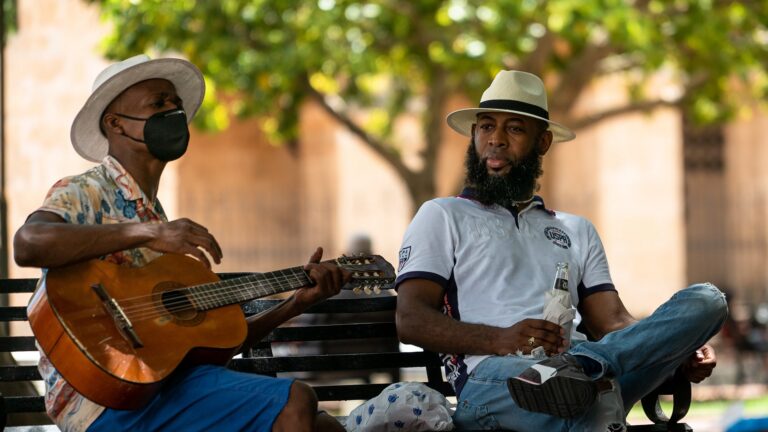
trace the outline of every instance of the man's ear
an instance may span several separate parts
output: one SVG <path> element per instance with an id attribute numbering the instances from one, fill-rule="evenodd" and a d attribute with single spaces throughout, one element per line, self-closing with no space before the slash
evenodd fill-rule
<path id="1" fill-rule="evenodd" d="M 122 126 L 121 126 L 119 117 L 112 113 L 108 113 L 103 116 L 102 121 L 102 128 L 105 133 L 110 132 L 119 134 L 119 133 L 123 132 Z"/>
<path id="2" fill-rule="evenodd" d="M 473 140 L 475 136 L 476 124 L 476 123 L 473 123 L 471 127 L 471 137 Z"/>
<path id="3" fill-rule="evenodd" d="M 549 129 L 540 134 L 539 138 L 539 142 L 537 143 L 539 155 L 545 155 L 548 151 L 552 143 L 553 139 L 553 134 Z"/>

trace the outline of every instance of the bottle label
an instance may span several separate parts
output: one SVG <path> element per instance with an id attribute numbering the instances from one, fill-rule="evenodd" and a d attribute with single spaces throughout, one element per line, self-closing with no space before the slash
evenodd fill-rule
<path id="1" fill-rule="evenodd" d="M 557 278 L 554 283 L 554 284 L 553 288 L 559 290 L 568 291 L 568 280 L 563 278 Z"/>

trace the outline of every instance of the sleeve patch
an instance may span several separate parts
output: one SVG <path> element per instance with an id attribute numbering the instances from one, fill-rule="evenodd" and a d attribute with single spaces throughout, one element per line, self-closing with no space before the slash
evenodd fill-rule
<path id="1" fill-rule="evenodd" d="M 407 246 L 402 248 L 401 248 L 399 252 L 399 261 L 398 272 L 401 270 L 410 257 L 411 250 L 411 246 Z"/>

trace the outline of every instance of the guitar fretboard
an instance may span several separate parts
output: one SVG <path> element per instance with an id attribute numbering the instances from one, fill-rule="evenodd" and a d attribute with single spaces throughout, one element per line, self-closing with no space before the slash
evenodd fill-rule
<path id="1" fill-rule="evenodd" d="M 202 311 L 245 302 L 254 299 L 288 291 L 312 284 L 302 266 L 285 269 L 261 274 L 255 274 L 233 279 L 224 280 L 216 282 L 188 287 L 183 290 L 193 303 L 196 309 Z"/>

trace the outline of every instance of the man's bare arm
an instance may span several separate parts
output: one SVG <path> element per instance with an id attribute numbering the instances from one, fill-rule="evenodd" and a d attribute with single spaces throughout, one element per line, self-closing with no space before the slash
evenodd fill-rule
<path id="1" fill-rule="evenodd" d="M 590 295 L 580 302 L 579 307 L 579 311 L 589 332 L 594 339 L 599 340 L 607 334 L 614 331 L 622 329 L 637 322 L 637 321 L 627 310 L 616 291 L 602 291 Z"/>
<path id="2" fill-rule="evenodd" d="M 504 328 L 460 322 L 444 315 L 440 310 L 444 293 L 442 287 L 436 283 L 425 279 L 409 279 L 399 285 L 396 318 L 398 336 L 402 342 L 416 345 L 431 351 L 450 353 L 504 355 L 516 352 L 519 349 L 528 354 L 532 348 L 528 342 L 530 336 L 535 338 L 535 346 L 543 346 L 547 352 L 559 352 L 563 350 L 562 328 L 554 324 L 543 320 L 526 319 L 508 328 Z"/>
<path id="3" fill-rule="evenodd" d="M 39 211 L 32 214 L 14 236 L 14 259 L 18 265 L 51 268 L 95 258 L 118 251 L 139 247 L 145 247 L 162 252 L 169 252 L 192 255 L 210 267 L 210 262 L 203 252 L 205 248 L 217 264 L 221 261 L 221 250 L 214 237 L 203 227 L 188 219 L 181 219 L 167 223 L 130 223 L 95 225 L 84 225 L 67 223 L 55 213 Z"/>

